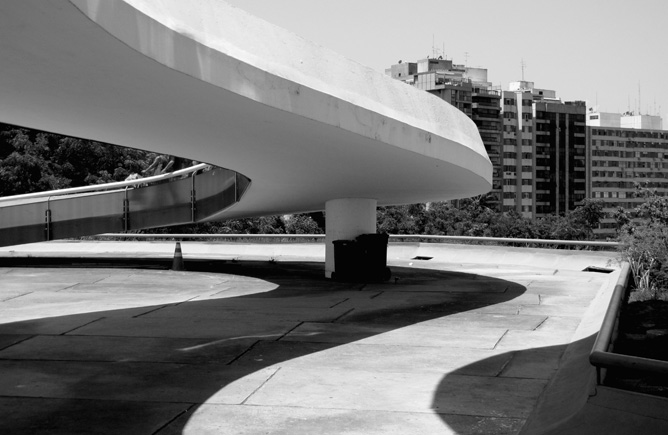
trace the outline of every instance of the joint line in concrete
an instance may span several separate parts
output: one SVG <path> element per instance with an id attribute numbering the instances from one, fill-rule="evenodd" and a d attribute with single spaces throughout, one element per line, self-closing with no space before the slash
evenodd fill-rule
<path id="1" fill-rule="evenodd" d="M 343 313 L 339 316 L 331 321 L 330 323 L 335 323 L 349 314 L 355 310 L 356 309 L 352 308 Z"/>
<path id="2" fill-rule="evenodd" d="M 329 307 L 330 309 L 335 307 L 348 301 L 351 298 L 344 298 L 344 299 L 340 301 Z"/>
<path id="3" fill-rule="evenodd" d="M 253 349 L 261 340 L 258 340 L 253 343 L 246 349 L 227 363 L 225 364 L 227 365 L 231 365 L 242 357 Z"/>
<path id="4" fill-rule="evenodd" d="M 142 316 L 146 315 L 171 306 L 175 306 L 175 304 L 167 304 L 142 313 L 132 316 L 132 318 L 138 318 Z"/>
<path id="5" fill-rule="evenodd" d="M 11 347 L 17 345 L 33 338 L 37 336 L 38 335 L 32 335 L 13 343 L 6 345 L 8 346 L 0 347 L 0 351 L 2 351 Z"/>
<path id="6" fill-rule="evenodd" d="M 546 316 L 534 329 L 533 327 L 533 331 L 537 331 L 547 320 L 550 317 Z"/>
<path id="7" fill-rule="evenodd" d="M 300 322 L 298 322 L 298 324 L 286 332 L 274 341 L 279 341 L 295 330 L 306 322 L 302 321 Z"/>
<path id="8" fill-rule="evenodd" d="M 183 415 L 191 411 L 195 404 L 190 404 L 190 406 L 184 410 L 178 413 L 172 418 L 154 432 L 150 435 L 156 435 L 160 433 L 161 431 L 167 427 L 173 422 Z"/>
<path id="9" fill-rule="evenodd" d="M 496 349 L 496 348 L 501 341 L 509 331 L 510 330 L 505 330 L 501 337 L 498 339 L 492 348 L 492 350 Z"/>
<path id="10" fill-rule="evenodd" d="M 107 317 L 101 317 L 91 321 L 78 326 L 70 330 L 64 332 L 60 334 L 56 334 L 59 335 L 64 336 L 73 332 L 79 329 L 94 323 L 101 320 L 105 319 Z"/>
<path id="11" fill-rule="evenodd" d="M 33 293 L 35 292 L 28 292 L 26 293 L 25 293 L 18 295 L 5 299 L 1 300 L 0 302 L 4 302 L 19 298 Z"/>
<path id="12" fill-rule="evenodd" d="M 266 380 L 253 391 L 239 404 L 244 405 L 245 405 L 248 400 L 258 391 L 272 379 L 281 369 L 281 367 L 278 367 Z"/>

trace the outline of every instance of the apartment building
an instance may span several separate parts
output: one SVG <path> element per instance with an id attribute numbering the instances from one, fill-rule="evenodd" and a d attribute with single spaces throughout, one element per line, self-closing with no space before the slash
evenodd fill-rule
<path id="1" fill-rule="evenodd" d="M 487 81 L 487 70 L 483 68 L 473 68 L 462 65 L 455 64 L 450 60 L 439 58 L 428 58 L 413 62 L 400 62 L 386 69 L 386 74 L 396 79 L 437 96 L 457 108 L 471 118 L 477 126 L 493 166 L 493 188 L 490 194 L 488 204 L 493 208 L 501 210 L 502 202 L 501 136 L 502 130 L 501 105 L 501 91 Z"/>
<path id="2" fill-rule="evenodd" d="M 586 104 L 580 101 L 563 102 L 557 98 L 556 91 L 536 88 L 532 81 L 511 82 L 508 91 L 503 91 L 503 196 L 502 211 L 507 212 L 513 210 L 528 218 L 534 218 L 571 211 L 586 197 Z"/>
<path id="3" fill-rule="evenodd" d="M 619 208 L 630 211 L 644 200 L 634 196 L 637 183 L 652 189 L 660 196 L 668 196 L 668 131 L 662 130 L 662 120 L 659 116 L 639 115 L 631 113 L 618 114 L 591 112 L 587 116 L 587 152 L 589 159 L 587 171 L 590 175 L 587 185 L 587 196 L 605 202 L 604 210 L 608 215 L 595 232 L 598 238 L 610 238 L 616 236 L 616 223 L 613 215 Z"/>
<path id="4" fill-rule="evenodd" d="M 488 82 L 486 69 L 454 64 L 452 60 L 437 58 L 428 58 L 413 62 L 400 62 L 385 70 L 388 75 L 437 96 L 465 113 L 476 123 L 493 166 L 493 188 L 490 194 L 490 206 L 499 211 L 507 212 L 513 210 L 528 218 L 533 218 L 562 213 L 575 209 L 587 195 L 586 105 L 583 101 L 562 102 L 553 90 L 536 88 L 533 82 L 521 81 L 510 83 L 506 92 Z"/>

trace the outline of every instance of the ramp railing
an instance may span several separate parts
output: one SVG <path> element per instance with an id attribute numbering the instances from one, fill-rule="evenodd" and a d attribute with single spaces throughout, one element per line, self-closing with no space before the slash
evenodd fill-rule
<path id="1" fill-rule="evenodd" d="M 250 185 L 249 178 L 230 170 L 202 164 L 171 173 L 129 181 L 111 183 L 0 198 L 0 246 L 5 246 L 120 231 L 125 231 L 200 222 L 238 202 Z"/>

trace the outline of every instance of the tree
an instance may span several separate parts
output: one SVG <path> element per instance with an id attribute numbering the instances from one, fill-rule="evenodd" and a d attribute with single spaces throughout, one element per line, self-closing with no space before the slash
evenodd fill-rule
<path id="1" fill-rule="evenodd" d="M 132 173 L 140 173 L 146 164 L 146 153 L 142 151 L 104 144 L 98 142 L 66 137 L 59 140 L 58 147 L 54 153 L 53 158 L 54 164 L 60 167 L 61 176 L 72 180 L 72 186 L 77 186 L 106 183 L 123 180 Z"/>
<path id="2" fill-rule="evenodd" d="M 657 195 L 655 191 L 647 189 L 638 185 L 636 195 L 646 200 L 636 207 L 631 214 L 632 219 L 629 218 L 629 214 L 624 214 L 619 220 L 626 219 L 626 224 L 622 227 L 619 237 L 622 255 L 630 264 L 636 288 L 636 299 L 668 299 L 668 199 Z"/>
<path id="3" fill-rule="evenodd" d="M 637 299 L 668 299 L 668 227 L 649 220 L 644 219 L 638 222 L 632 223 L 633 228 L 621 233 L 619 240 L 622 245 L 622 256 L 629 262 L 637 291 L 640 297 L 636 296 Z"/>
<path id="4" fill-rule="evenodd" d="M 434 202 L 427 204 L 425 209 L 425 213 L 423 230 L 423 234 L 434 235 L 454 235 L 456 224 L 463 219 L 464 212 L 454 207 L 449 202 Z"/>
<path id="5" fill-rule="evenodd" d="M 285 232 L 288 234 L 322 234 L 324 231 L 319 226 L 317 222 L 308 214 L 297 214 L 293 215 L 289 215 L 284 217 Z"/>
<path id="6" fill-rule="evenodd" d="M 593 235 L 593 229 L 598 228 L 600 222 L 607 214 L 603 211 L 605 203 L 601 200 L 586 198 L 580 204 L 573 212 L 575 220 L 584 224 L 591 234 Z"/>
<path id="7" fill-rule="evenodd" d="M 630 214 L 627 210 L 622 207 L 618 207 L 613 214 L 613 218 L 615 219 L 617 234 L 621 232 L 622 228 L 631 222 L 631 218 Z"/>
<path id="8" fill-rule="evenodd" d="M 533 238 L 533 226 L 531 221 L 525 218 L 514 209 L 506 213 L 500 214 L 494 217 L 493 221 L 490 225 L 490 236 L 497 237 L 522 238 Z"/>
<path id="9" fill-rule="evenodd" d="M 408 205 L 378 207 L 377 214 L 377 230 L 379 233 L 402 234 L 420 234 L 423 228 L 425 204 L 412 204 Z"/>
<path id="10" fill-rule="evenodd" d="M 15 128 L 14 127 L 1 133 L 8 146 L 5 150 L 6 157 L 0 160 L 0 195 L 5 196 L 55 189 L 69 186 L 69 180 L 61 179 L 55 175 L 49 157 L 50 153 L 49 140 L 51 136 L 45 133 L 38 133 L 31 138 L 28 130 Z M 14 150 L 9 151 L 9 147 Z"/>
<path id="11" fill-rule="evenodd" d="M 125 180 L 129 174 L 140 171 L 146 164 L 146 152 L 77 138 L 72 138 L 5 125 L 0 137 L 0 196 L 12 195 Z"/>
<path id="12" fill-rule="evenodd" d="M 668 198 L 657 195 L 656 191 L 648 188 L 638 184 L 637 183 L 635 196 L 644 199 L 644 202 L 634 209 L 635 215 L 637 218 L 650 220 L 650 222 L 664 225 L 668 225 Z"/>

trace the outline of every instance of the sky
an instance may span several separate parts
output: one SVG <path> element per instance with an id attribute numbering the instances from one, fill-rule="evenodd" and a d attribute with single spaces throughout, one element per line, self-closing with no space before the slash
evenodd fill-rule
<path id="1" fill-rule="evenodd" d="M 380 0 L 225 0 L 231 4 L 315 43 L 326 47 L 350 59 L 381 72 L 399 61 L 412 62 L 434 55 L 452 59 L 455 63 L 488 69 L 488 81 L 507 89 L 509 82 L 521 80 L 533 81 L 537 88 L 554 90 L 563 101 L 582 100 L 601 111 L 622 113 L 628 110 L 664 117 L 664 127 L 668 124 L 668 1 L 664 0 L 423 0 L 408 1 Z"/>

